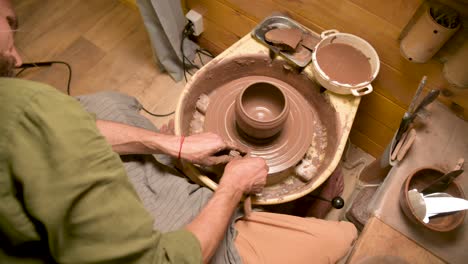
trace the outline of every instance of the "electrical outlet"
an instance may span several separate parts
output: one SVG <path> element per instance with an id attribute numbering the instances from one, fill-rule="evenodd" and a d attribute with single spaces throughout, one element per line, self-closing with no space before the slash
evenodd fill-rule
<path id="1" fill-rule="evenodd" d="M 201 14 L 196 11 L 192 9 L 186 14 L 186 18 L 190 21 L 192 22 L 194 31 L 193 35 L 198 36 L 202 33 L 204 29 L 203 26 L 203 18 Z"/>

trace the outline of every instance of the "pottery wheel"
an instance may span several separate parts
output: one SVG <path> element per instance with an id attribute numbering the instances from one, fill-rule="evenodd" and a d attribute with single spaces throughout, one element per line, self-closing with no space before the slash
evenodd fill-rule
<path id="1" fill-rule="evenodd" d="M 251 155 L 264 158 L 269 168 L 269 174 L 277 173 L 296 165 L 302 159 L 309 148 L 312 141 L 314 113 L 311 106 L 295 88 L 284 82 L 271 77 L 261 76 L 249 76 L 234 80 L 223 85 L 214 90 L 210 95 L 210 102 L 205 117 L 204 128 L 206 132 L 214 132 L 221 136 L 223 139 L 232 141 L 247 147 L 251 150 Z M 248 140 L 240 134 L 236 125 L 235 116 L 235 101 L 237 96 L 241 89 L 256 82 L 267 82 L 283 89 L 290 103 L 290 113 L 282 131 L 270 141 L 266 143 L 255 143 Z"/>

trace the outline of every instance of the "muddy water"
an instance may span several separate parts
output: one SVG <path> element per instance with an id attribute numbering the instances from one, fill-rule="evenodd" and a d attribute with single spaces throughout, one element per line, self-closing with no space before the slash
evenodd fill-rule
<path id="1" fill-rule="evenodd" d="M 320 67 L 330 78 L 330 79 L 341 83 L 354 85 L 371 80 L 372 75 L 371 66 L 367 57 L 360 51 L 350 45 L 339 43 L 333 43 L 322 47 L 317 52 L 317 61 Z"/>

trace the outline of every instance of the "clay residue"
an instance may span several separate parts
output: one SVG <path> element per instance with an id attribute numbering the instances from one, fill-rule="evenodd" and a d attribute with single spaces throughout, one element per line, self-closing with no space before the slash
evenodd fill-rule
<path id="1" fill-rule="evenodd" d="M 315 128 L 311 146 L 308 150 L 301 162 L 296 166 L 295 171 L 297 176 L 302 180 L 306 182 L 311 180 L 315 176 L 317 175 L 318 168 L 319 168 L 325 157 L 328 142 L 327 135 L 326 127 L 323 126 L 319 120 L 315 120 L 313 125 Z"/>
<path id="2" fill-rule="evenodd" d="M 372 74 L 371 67 L 369 60 L 361 51 L 349 45 L 341 43 L 332 43 L 320 48 L 317 52 L 317 61 L 319 66 L 326 75 L 328 75 L 331 80 L 344 84 L 356 85 L 365 82 L 371 81 Z"/>
<path id="3" fill-rule="evenodd" d="M 266 42 L 267 41 L 283 50 L 295 50 L 302 39 L 302 32 L 300 29 L 292 28 L 278 28 L 268 31 L 265 35 Z"/>
<path id="4" fill-rule="evenodd" d="M 209 104 L 209 96 L 205 94 L 201 94 L 196 104 L 196 108 L 200 113 L 205 114 L 206 114 L 207 109 Z"/>
<path id="5" fill-rule="evenodd" d="M 204 114 L 200 113 L 199 111 L 195 110 L 193 113 L 193 117 L 191 121 L 190 122 L 190 128 L 189 133 L 190 135 L 203 133 L 204 129 L 204 124 L 205 118 Z"/>
<path id="6" fill-rule="evenodd" d="M 295 60 L 301 61 L 310 60 L 311 58 L 312 52 L 308 49 L 304 47 L 301 45 L 299 45 L 296 49 L 294 53 L 290 54 Z"/>
<path id="7" fill-rule="evenodd" d="M 265 40 L 272 45 L 277 47 L 290 57 L 289 58 L 296 62 L 297 64 L 302 66 L 307 64 L 310 62 L 312 53 L 314 51 L 315 47 L 320 40 L 320 38 L 308 32 L 306 32 L 298 28 L 275 28 L 268 31 L 265 35 Z"/>
<path id="8" fill-rule="evenodd" d="M 302 41 L 301 41 L 300 45 L 306 48 L 311 51 L 313 51 L 315 47 L 320 41 L 321 40 L 317 37 L 309 33 L 305 33 L 302 37 Z"/>

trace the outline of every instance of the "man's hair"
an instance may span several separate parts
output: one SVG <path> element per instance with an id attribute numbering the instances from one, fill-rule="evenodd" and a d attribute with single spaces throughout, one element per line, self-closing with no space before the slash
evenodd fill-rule
<path id="1" fill-rule="evenodd" d="M 17 30 L 18 28 L 18 21 L 16 17 L 8 16 L 7 15 L 6 19 L 12 30 Z"/>
<path id="2" fill-rule="evenodd" d="M 14 75 L 15 62 L 15 58 L 13 57 L 0 52 L 0 77 L 13 77 Z"/>

